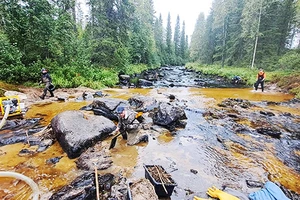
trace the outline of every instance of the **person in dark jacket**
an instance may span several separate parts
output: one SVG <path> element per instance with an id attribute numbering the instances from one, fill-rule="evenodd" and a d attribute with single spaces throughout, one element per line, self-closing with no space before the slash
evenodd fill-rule
<path id="1" fill-rule="evenodd" d="M 148 135 L 142 135 L 138 133 L 141 129 L 141 125 L 139 119 L 142 116 L 139 116 L 143 113 L 138 113 L 130 109 L 121 106 L 117 108 L 118 118 L 118 122 L 116 132 L 120 132 L 123 138 L 123 139 L 127 140 L 127 145 L 132 145 L 136 144 L 140 142 L 148 142 Z"/>
<path id="2" fill-rule="evenodd" d="M 264 73 L 263 69 L 260 69 L 257 75 L 257 80 L 255 84 L 254 84 L 256 92 L 260 83 L 262 91 L 263 93 L 264 91 L 264 83 L 266 76 L 265 71 Z"/>
<path id="3" fill-rule="evenodd" d="M 52 83 L 52 79 L 50 75 L 46 69 L 44 67 L 41 71 L 41 79 L 40 83 L 44 83 L 45 85 L 45 89 L 44 87 L 43 94 L 39 97 L 42 99 L 44 99 L 47 93 L 48 90 L 50 94 L 50 97 L 54 97 L 53 91 L 51 87 L 53 87 Z"/>

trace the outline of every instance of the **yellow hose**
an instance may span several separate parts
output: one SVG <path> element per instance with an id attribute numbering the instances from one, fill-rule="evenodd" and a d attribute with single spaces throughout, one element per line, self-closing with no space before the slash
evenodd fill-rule
<path id="1" fill-rule="evenodd" d="M 22 180 L 28 184 L 31 188 L 33 192 L 33 200 L 39 200 L 40 191 L 39 190 L 38 186 L 33 180 L 26 176 L 22 174 L 14 172 L 6 171 L 0 171 L 0 177 L 11 177 L 16 178 Z"/>

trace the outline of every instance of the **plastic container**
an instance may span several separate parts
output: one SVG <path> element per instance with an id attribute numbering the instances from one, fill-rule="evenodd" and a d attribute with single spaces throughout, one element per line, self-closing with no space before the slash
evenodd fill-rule
<path id="1" fill-rule="evenodd" d="M 154 187 L 155 191 L 159 198 L 160 197 L 168 197 L 172 195 L 174 189 L 177 185 L 173 179 L 169 178 L 172 183 L 173 184 L 164 183 L 164 185 L 167 191 L 167 194 L 164 188 L 162 183 L 160 182 L 158 182 L 153 178 L 148 169 L 148 167 L 152 167 L 156 166 L 163 169 L 165 174 L 166 173 L 167 173 L 163 167 L 159 165 L 144 165 L 145 173 L 145 178 L 149 180 Z"/>

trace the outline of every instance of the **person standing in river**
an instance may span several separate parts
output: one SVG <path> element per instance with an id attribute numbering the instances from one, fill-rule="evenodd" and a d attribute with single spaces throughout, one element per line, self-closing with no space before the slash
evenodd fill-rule
<path id="1" fill-rule="evenodd" d="M 41 71 L 41 79 L 40 83 L 44 83 L 45 85 L 45 89 L 44 87 L 43 94 L 39 97 L 42 99 L 44 99 L 47 93 L 48 90 L 50 94 L 50 97 L 54 97 L 53 90 L 52 79 L 50 75 L 46 69 L 44 67 Z"/>
<path id="2" fill-rule="evenodd" d="M 261 89 L 263 93 L 264 91 L 264 83 L 266 76 L 265 71 L 264 73 L 263 69 L 260 69 L 257 75 L 257 80 L 254 86 L 255 86 L 255 90 L 257 91 L 259 84 L 261 85 Z"/>

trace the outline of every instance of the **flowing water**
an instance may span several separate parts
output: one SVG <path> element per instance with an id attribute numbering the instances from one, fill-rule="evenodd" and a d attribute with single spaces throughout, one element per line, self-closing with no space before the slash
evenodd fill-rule
<path id="1" fill-rule="evenodd" d="M 168 95 L 175 95 L 177 103 L 186 106 L 187 124 L 185 129 L 177 130 L 174 135 L 168 132 L 156 136 L 154 132 L 149 131 L 149 143 L 133 146 L 127 146 L 125 141 L 119 137 L 115 148 L 110 150 L 114 166 L 99 173 L 121 173 L 131 181 L 144 176 L 144 164 L 154 164 L 161 165 L 171 174 L 177 185 L 170 199 L 190 199 L 196 195 L 204 198 L 208 188 L 214 185 L 220 188 L 227 186 L 248 194 L 259 189 L 247 187 L 245 180 L 252 180 L 264 182 L 269 178 L 300 194 L 300 174 L 288 167 L 274 155 L 274 143 L 260 140 L 249 135 L 232 133 L 224 127 L 209 123 L 202 115 L 208 107 L 216 107 L 218 103 L 227 98 L 239 98 L 254 101 L 267 101 L 280 102 L 292 99 L 292 95 L 273 92 L 255 92 L 250 88 L 212 88 L 188 87 L 181 82 L 191 84 L 194 75 L 189 72 L 184 78 L 179 68 L 178 72 L 174 73 L 165 81 L 160 80 L 155 88 L 122 89 L 107 89 L 101 91 L 113 98 L 118 98 L 126 100 L 132 96 L 139 95 L 151 96 L 159 101 L 168 101 Z M 26 144 L 16 144 L 0 147 L 0 170 L 19 172 L 31 178 L 38 184 L 42 194 L 42 199 L 47 199 L 53 191 L 57 190 L 74 179 L 79 173 L 73 160 L 68 158 L 57 142 L 45 151 L 31 156 L 19 157 L 18 153 L 21 149 L 28 148 L 33 150 L 37 147 L 30 147 Z M 48 124 L 55 115 L 66 110 L 76 110 L 92 102 L 60 102 L 43 105 L 33 105 L 26 114 L 26 118 L 42 117 L 44 125 Z M 0 178 L 0 199 L 28 199 L 31 194 L 29 187 L 20 181 L 9 178 Z M 294 108 L 279 106 L 268 106 L 275 112 L 289 112 L 300 116 L 299 108 Z M 225 149 L 217 139 L 218 133 L 227 134 L 231 140 L 224 141 Z M 48 159 L 63 156 L 57 164 L 46 164 Z M 105 146 L 110 143 L 111 137 L 102 142 Z M 164 87 L 171 82 L 175 83 L 175 87 Z M 254 148 L 264 145 L 263 151 Z M 168 70 L 164 75 L 168 76 Z"/>

